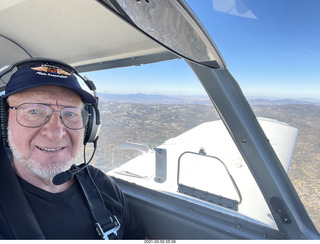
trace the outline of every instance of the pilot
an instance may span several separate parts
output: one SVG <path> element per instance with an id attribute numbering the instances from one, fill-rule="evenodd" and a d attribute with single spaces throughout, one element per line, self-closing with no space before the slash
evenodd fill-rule
<path id="1" fill-rule="evenodd" d="M 7 140 L 12 153 L 12 165 L 24 194 L 40 227 L 46 239 L 144 239 L 139 223 L 131 211 L 126 198 L 116 183 L 108 176 L 98 169 L 92 166 L 87 166 L 75 173 L 80 177 L 72 177 L 59 185 L 52 182 L 55 176 L 68 170 L 79 161 L 79 156 L 83 149 L 85 129 L 91 116 L 85 108 L 84 104 L 93 104 L 97 102 L 95 97 L 81 88 L 75 76 L 55 63 L 51 65 L 50 61 L 41 63 L 37 62 L 18 69 L 11 77 L 6 86 L 5 94 L 0 98 L 5 100 L 8 105 L 8 121 Z M 0 238 L 7 239 L 15 239 L 14 233 L 0 207 Z M 102 209 L 96 203 L 103 204 L 106 209 L 107 217 L 95 216 L 94 209 Z M 108 230 L 98 220 L 103 218 L 112 224 L 110 228 L 110 236 L 103 236 Z"/>

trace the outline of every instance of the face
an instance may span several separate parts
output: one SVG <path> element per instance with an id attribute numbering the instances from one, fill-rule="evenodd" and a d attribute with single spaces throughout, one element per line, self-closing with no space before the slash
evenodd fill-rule
<path id="1" fill-rule="evenodd" d="M 13 152 L 13 163 L 15 167 L 27 173 L 35 174 L 41 178 L 51 178 L 61 172 L 68 170 L 72 165 L 83 143 L 83 139 L 84 129 L 76 130 L 71 130 L 65 127 L 60 118 L 60 112 L 53 112 L 51 117 L 47 123 L 38 128 L 28 128 L 19 124 L 16 119 L 16 111 L 9 108 L 8 133 L 8 139 L 10 147 Z M 66 106 L 72 106 L 81 107 L 83 104 L 78 94 L 69 89 L 55 86 L 44 86 L 34 88 L 12 95 L 8 98 L 9 106 L 16 107 L 23 103 L 42 103 Z M 61 110 L 60 106 L 51 106 L 55 110 Z"/>

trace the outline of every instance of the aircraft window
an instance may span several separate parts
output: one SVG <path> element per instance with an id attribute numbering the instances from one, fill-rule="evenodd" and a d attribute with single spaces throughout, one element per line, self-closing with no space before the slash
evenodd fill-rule
<path id="1" fill-rule="evenodd" d="M 86 75 L 95 82 L 100 100 L 99 107 L 102 122 L 97 151 L 92 163 L 111 176 L 151 189 L 169 194 L 180 199 L 186 199 L 195 204 L 199 204 L 211 209 L 221 209 L 217 211 L 232 211 L 237 214 L 251 218 L 268 226 L 275 227 L 274 221 L 259 189 L 247 166 L 215 109 L 200 83 L 190 68 L 184 60 L 174 60 L 164 62 L 139 66 L 86 73 Z M 208 157 L 190 154 L 184 154 L 180 161 L 180 183 L 188 187 L 198 189 L 199 193 L 207 193 L 216 199 L 207 200 L 187 195 L 178 191 L 178 168 L 179 156 L 188 151 L 197 153 L 204 149 Z M 194 161 L 194 165 L 187 165 L 189 160 Z M 218 202 L 216 196 L 221 197 Z M 205 184 L 199 185 L 202 180 Z M 90 147 L 88 144 L 88 156 Z M 188 180 L 192 176 L 192 181 Z"/>
<path id="2" fill-rule="evenodd" d="M 195 0 L 186 0 L 204 25 L 222 54 L 229 70 L 241 87 L 257 117 L 269 118 L 286 123 L 299 131 L 292 157 L 287 160 L 291 163 L 284 165 L 290 179 L 316 227 L 320 232 L 320 196 L 319 192 L 320 176 L 319 160 L 320 156 L 320 129 L 319 125 L 320 115 L 319 50 L 320 39 L 318 26 L 319 20 L 319 2 L 315 0 L 305 4 L 298 0 L 294 5 L 278 1 L 265 1 L 259 4 L 255 1 L 224 1 L 213 0 L 200 4 Z M 279 148 L 280 143 L 273 143 L 274 148 L 278 153 L 286 148 Z M 301 60 L 307 69 L 300 69 Z M 274 12 L 273 17 L 269 16 L 270 11 Z M 292 23 L 296 23 L 295 28 L 291 28 Z"/>
<path id="3" fill-rule="evenodd" d="M 287 123 L 287 129 L 290 125 L 296 129 L 297 136 L 290 135 L 290 131 L 285 137 L 284 131 L 277 134 L 288 141 L 281 141 L 278 137 L 271 138 L 269 135 L 269 140 L 278 141 L 273 146 L 278 155 L 288 148 L 292 148 L 292 152 L 291 157 L 284 159 L 278 158 L 281 160 L 286 171 L 306 209 L 318 230 L 320 230 L 320 208 L 318 203 L 320 199 L 319 190 L 319 178 L 320 174 L 318 169 L 320 154 L 319 148 L 320 142 L 320 137 L 315 135 L 320 135 L 320 129 L 319 125 L 320 115 L 320 103 L 314 102 L 305 102 L 293 99 L 279 99 L 269 98 L 262 101 L 249 97 L 249 101 L 256 116 L 272 119 L 279 122 Z M 297 88 L 297 97 L 299 92 Z"/>

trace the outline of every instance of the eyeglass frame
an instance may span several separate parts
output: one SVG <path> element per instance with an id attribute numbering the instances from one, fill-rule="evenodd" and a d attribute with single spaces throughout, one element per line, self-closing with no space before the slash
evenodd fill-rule
<path id="1" fill-rule="evenodd" d="M 80 130 L 86 127 L 89 121 L 91 114 L 87 112 L 84 108 L 78 107 L 68 106 L 52 104 L 40 103 L 23 103 L 17 106 L 9 106 L 8 108 L 16 111 L 16 120 L 18 124 L 24 127 L 29 128 L 38 128 L 44 125 L 51 119 L 53 112 L 59 112 L 60 114 L 59 118 L 60 118 L 62 122 L 65 127 L 71 130 Z M 50 114 L 44 123 L 38 126 L 27 126 L 20 123 L 18 119 L 18 110 L 22 105 L 26 105 L 27 104 L 31 104 L 44 105 L 51 109 L 51 113 Z M 81 128 L 71 128 L 66 125 L 61 115 L 61 111 L 66 108 L 77 108 L 81 109 L 81 113 L 83 110 L 87 116 L 86 122 L 85 122 Z M 52 110 L 51 106 L 63 107 L 61 110 L 53 109 Z"/>

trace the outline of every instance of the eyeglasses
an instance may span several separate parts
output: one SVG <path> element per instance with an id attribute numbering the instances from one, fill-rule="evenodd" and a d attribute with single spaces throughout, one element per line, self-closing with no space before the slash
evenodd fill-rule
<path id="1" fill-rule="evenodd" d="M 50 104 L 32 103 L 24 103 L 16 107 L 8 107 L 11 109 L 16 110 L 16 119 L 19 124 L 25 127 L 32 128 L 36 128 L 41 126 L 48 122 L 51 117 L 53 112 L 60 112 L 60 118 L 65 126 L 70 129 L 75 130 L 82 129 L 87 125 L 89 118 L 90 114 L 85 110 L 81 108 L 77 107 L 69 107 L 57 105 Z M 64 107 L 60 110 L 55 110 L 50 107 L 53 106 Z"/>

